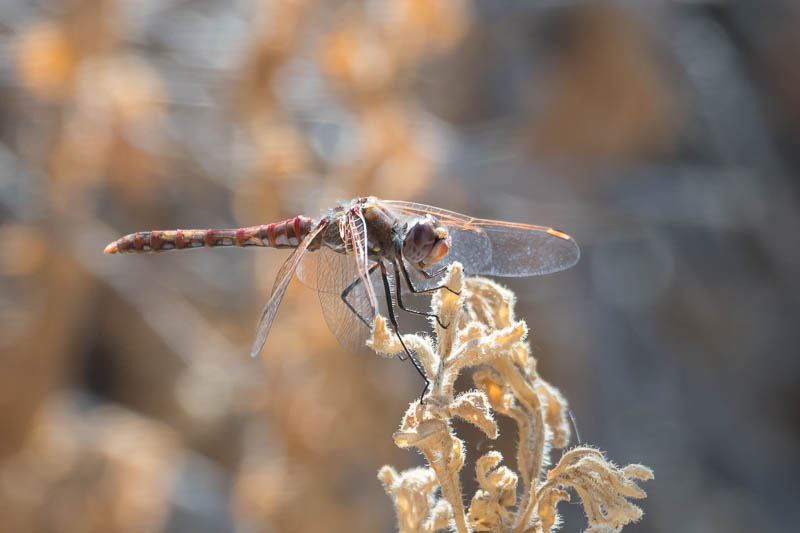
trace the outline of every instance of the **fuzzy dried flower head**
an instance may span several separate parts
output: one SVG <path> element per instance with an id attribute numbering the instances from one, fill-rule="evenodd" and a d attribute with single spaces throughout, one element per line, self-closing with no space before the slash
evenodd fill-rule
<path id="1" fill-rule="evenodd" d="M 429 468 L 413 468 L 400 473 L 390 466 L 384 466 L 379 473 L 379 478 L 383 483 L 386 490 L 393 498 L 397 512 L 401 532 L 432 532 L 442 529 L 447 526 L 452 517 L 452 510 L 447 502 L 442 500 L 436 500 L 433 496 L 433 492 L 438 483 L 434 471 Z"/>
<path id="2" fill-rule="evenodd" d="M 469 522 L 473 529 L 479 531 L 501 531 L 506 529 L 513 519 L 513 512 L 509 507 L 515 506 L 518 475 L 505 466 L 498 466 L 503 458 L 499 452 L 493 451 L 479 458 L 476 467 L 477 478 L 480 488 L 473 497 L 469 510 Z"/>
<path id="3" fill-rule="evenodd" d="M 463 277 L 461 265 L 453 262 L 442 281 L 453 291 L 440 290 L 432 298 L 432 310 L 447 327 L 432 319 L 435 336 L 403 335 L 403 340 L 422 365 L 430 381 L 430 391 L 423 402 L 416 400 L 409 406 L 393 439 L 400 448 L 415 447 L 425 456 L 430 468 L 410 470 L 399 474 L 386 465 L 379 474 L 388 493 L 393 497 L 401 532 L 429 532 L 446 525 L 460 533 L 470 531 L 530 532 L 547 533 L 558 525 L 557 502 L 571 499 L 566 489 L 573 489 L 582 501 L 589 523 L 589 531 L 618 530 L 625 524 L 639 519 L 643 512 L 628 500 L 646 496 L 633 480 L 652 479 L 652 471 L 638 464 L 618 469 L 598 451 L 584 446 L 567 452 L 555 467 L 545 474 L 549 449 L 566 447 L 569 441 L 568 406 L 560 392 L 538 375 L 526 339 L 528 331 L 526 324 L 514 318 L 514 294 L 488 279 Z M 476 474 L 480 487 L 465 510 L 459 473 L 465 462 L 465 445 L 453 432 L 452 421 L 456 416 L 479 427 L 490 439 L 499 438 L 495 414 L 508 416 L 518 425 L 517 473 L 502 465 L 503 456 L 494 450 L 477 459 Z M 385 356 L 402 353 L 402 345 L 381 316 L 377 318 L 369 346 Z M 454 387 L 458 375 L 467 368 L 474 368 L 473 381 L 478 389 L 457 394 Z"/>
<path id="4" fill-rule="evenodd" d="M 634 481 L 653 479 L 653 471 L 643 465 L 633 464 L 620 469 L 606 459 L 600 451 L 587 447 L 578 447 L 565 454 L 556 466 L 548 473 L 546 482 L 540 487 L 539 492 L 544 494 L 558 487 L 573 488 L 581 498 L 589 523 L 594 527 L 606 527 L 616 531 L 626 524 L 638 520 L 642 515 L 641 509 L 629 502 L 627 498 L 643 498 L 647 495 Z"/>

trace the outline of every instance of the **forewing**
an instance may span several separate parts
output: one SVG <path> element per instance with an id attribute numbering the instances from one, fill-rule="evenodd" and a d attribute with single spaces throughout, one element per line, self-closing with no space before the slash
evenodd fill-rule
<path id="1" fill-rule="evenodd" d="M 368 270 L 370 266 L 370 262 L 368 252 L 368 236 L 366 223 L 360 210 L 349 212 L 347 219 L 347 225 L 345 241 L 347 244 L 347 249 L 352 251 L 357 269 L 358 276 L 361 280 L 371 308 L 369 322 L 371 323 L 374 318 L 377 311 L 377 303 L 374 288 Z"/>
<path id="2" fill-rule="evenodd" d="M 577 244 L 569 235 L 549 227 L 474 218 L 447 210 L 422 204 L 400 201 L 383 201 L 383 204 L 399 214 L 415 217 L 422 217 L 429 213 L 447 228 L 452 238 L 451 249 L 439 264 L 443 266 L 456 261 L 461 262 L 466 273 L 471 274 L 502 276 L 531 276 L 554 272 L 571 267 L 578 261 L 581 253 Z"/>
<path id="3" fill-rule="evenodd" d="M 251 356 L 255 357 L 261 350 L 265 342 L 279 306 L 288 285 L 302 257 L 313 240 L 328 223 L 322 222 L 308 234 L 282 265 L 276 277 L 269 300 L 263 310 L 259 320 L 254 341 L 251 350 Z"/>

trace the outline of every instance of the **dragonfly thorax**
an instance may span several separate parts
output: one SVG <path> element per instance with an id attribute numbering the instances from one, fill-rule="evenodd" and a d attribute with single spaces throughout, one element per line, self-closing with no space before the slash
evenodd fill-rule
<path id="1" fill-rule="evenodd" d="M 450 237 L 446 228 L 438 225 L 432 217 L 428 216 L 419 220 L 410 225 L 403 240 L 402 249 L 403 258 L 420 269 L 426 268 L 441 261 L 448 252 L 450 247 Z"/>

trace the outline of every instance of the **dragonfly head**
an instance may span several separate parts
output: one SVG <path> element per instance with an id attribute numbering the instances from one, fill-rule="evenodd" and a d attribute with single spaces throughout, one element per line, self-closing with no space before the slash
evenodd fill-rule
<path id="1" fill-rule="evenodd" d="M 447 230 L 444 226 L 439 226 L 433 218 L 430 215 L 413 223 L 409 228 L 403 241 L 402 250 L 402 256 L 411 263 L 421 269 L 426 268 L 441 261 L 449 251 L 451 240 Z"/>

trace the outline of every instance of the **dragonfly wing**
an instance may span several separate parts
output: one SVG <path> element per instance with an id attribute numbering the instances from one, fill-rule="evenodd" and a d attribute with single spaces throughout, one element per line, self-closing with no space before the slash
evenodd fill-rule
<path id="1" fill-rule="evenodd" d="M 358 276 L 361 280 L 364 286 L 369 303 L 372 309 L 370 315 L 369 320 L 370 324 L 374 318 L 377 311 L 377 303 L 374 289 L 371 278 L 368 272 L 371 263 L 369 259 L 368 250 L 368 236 L 366 223 L 360 210 L 349 213 L 347 220 L 348 224 L 346 242 L 350 243 L 355 260 Z"/>
<path id="2" fill-rule="evenodd" d="M 313 265 L 313 271 L 317 274 L 316 285 L 321 306 L 327 325 L 342 347 L 351 352 L 359 354 L 368 352 L 365 343 L 370 334 L 370 329 L 365 322 L 371 323 L 377 310 L 385 307 L 384 290 L 374 292 L 375 306 L 371 303 L 367 287 L 359 274 L 359 269 L 354 256 L 336 252 L 327 247 L 309 254 L 303 261 L 304 267 Z M 382 281 L 380 277 L 380 270 L 376 268 L 369 276 L 370 286 L 382 287 Z M 347 304 L 343 298 L 343 293 L 349 286 L 350 290 L 346 296 Z"/>
<path id="3" fill-rule="evenodd" d="M 282 265 L 276 277 L 269 300 L 261 313 L 256 332 L 256 336 L 251 349 L 251 356 L 255 357 L 261 350 L 266 340 L 280 303 L 300 261 L 309 246 L 314 239 L 327 224 L 327 222 L 322 222 L 308 234 Z"/>
<path id="4" fill-rule="evenodd" d="M 452 239 L 451 249 L 440 264 L 445 265 L 455 261 L 461 262 L 466 273 L 499 276 L 531 276 L 555 272 L 571 267 L 578 261 L 580 254 L 579 246 L 569 235 L 549 227 L 475 218 L 432 206 L 404 201 L 382 201 L 385 205 L 397 213 L 413 217 L 422 217 L 429 214 L 435 217 L 439 223 L 447 227 Z"/>
<path id="5" fill-rule="evenodd" d="M 323 244 L 320 248 L 303 256 L 297 268 L 297 277 L 307 286 L 317 291 L 327 325 L 342 346 L 349 351 L 356 353 L 368 353 L 365 342 L 371 332 L 367 324 L 371 324 L 378 309 L 385 309 L 385 295 L 379 270 L 368 273 L 375 263 L 369 260 L 367 253 L 367 236 L 366 228 L 361 217 L 348 215 L 342 218 L 340 233 L 342 238 L 341 247 L 337 251 Z M 343 298 L 343 293 L 349 288 L 346 298 L 347 304 Z"/>
<path id="6" fill-rule="evenodd" d="M 311 252 L 304 254 L 297 268 L 296 273 L 297 278 L 306 286 L 316 291 L 321 290 L 318 286 L 317 281 L 319 273 L 317 269 L 324 268 L 324 263 L 321 258 L 328 255 L 321 252 L 331 250 L 323 245 L 318 251 Z"/>

